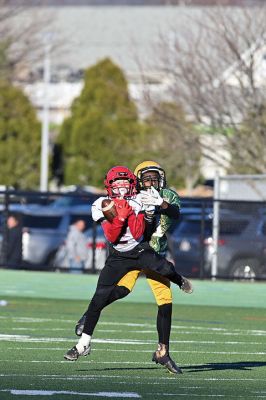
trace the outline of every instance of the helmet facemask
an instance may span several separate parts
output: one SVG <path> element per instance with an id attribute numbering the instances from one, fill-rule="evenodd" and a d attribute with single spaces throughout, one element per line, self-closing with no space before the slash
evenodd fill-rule
<path id="1" fill-rule="evenodd" d="M 138 190 L 147 190 L 147 189 L 149 185 L 145 185 L 144 174 L 145 174 L 146 183 L 148 180 L 147 176 L 149 175 L 148 172 L 151 172 L 151 182 L 155 189 L 159 191 L 164 188 L 166 187 L 166 181 L 165 172 L 163 169 L 157 162 L 149 160 L 150 161 L 144 161 L 138 165 L 135 169 L 134 174 L 135 174 L 137 178 Z M 157 184 L 154 180 L 155 186 L 152 182 L 154 175 L 155 171 L 158 175 L 159 184 Z"/>
<path id="2" fill-rule="evenodd" d="M 142 189 L 146 190 L 150 188 L 152 185 L 158 192 L 160 189 L 160 184 L 161 178 L 159 173 L 157 172 L 159 171 L 147 171 L 141 174 L 141 176 L 140 181 Z"/>
<path id="3" fill-rule="evenodd" d="M 121 180 L 120 178 L 120 180 L 116 180 L 110 185 L 111 193 L 112 191 L 112 196 L 110 197 L 117 198 L 121 198 L 119 199 L 130 197 L 130 184 L 129 180 L 125 179 Z"/>

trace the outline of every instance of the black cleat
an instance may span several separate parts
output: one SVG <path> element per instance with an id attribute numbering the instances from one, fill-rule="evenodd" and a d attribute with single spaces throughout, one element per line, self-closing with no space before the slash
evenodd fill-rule
<path id="1" fill-rule="evenodd" d="M 91 347 L 90 345 L 87 347 L 84 346 L 84 349 L 82 353 L 79 353 L 79 352 L 76 346 L 73 347 L 69 350 L 67 352 L 64 356 L 65 359 L 69 361 L 77 361 L 80 356 L 86 356 L 89 354 L 90 354 Z"/>
<path id="2" fill-rule="evenodd" d="M 75 328 L 75 333 L 77 336 L 81 336 L 83 332 L 86 318 L 86 315 L 83 315 L 79 320 L 76 325 Z"/>
<path id="3" fill-rule="evenodd" d="M 193 291 L 193 287 L 190 281 L 186 278 L 182 276 L 181 278 L 181 282 L 180 289 L 186 293 L 191 294 Z"/>
<path id="4" fill-rule="evenodd" d="M 158 364 L 158 363 L 164 366 L 170 373 L 175 374 L 182 374 L 182 372 L 181 368 L 179 368 L 171 358 L 168 353 L 162 356 L 158 356 L 155 351 L 153 354 L 152 361 Z"/>

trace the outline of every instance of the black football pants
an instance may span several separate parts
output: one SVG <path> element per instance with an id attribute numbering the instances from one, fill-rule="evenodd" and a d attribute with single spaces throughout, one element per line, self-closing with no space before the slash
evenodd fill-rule
<path id="1" fill-rule="evenodd" d="M 137 269 L 142 270 L 152 270 L 163 276 L 167 277 L 171 281 L 180 287 L 182 283 L 181 281 L 182 277 L 176 272 L 173 264 L 157 253 L 150 247 L 148 243 L 143 243 L 137 246 L 136 246 L 134 250 L 125 252 L 119 252 L 113 249 L 111 249 L 105 265 L 99 276 L 95 293 L 86 312 L 86 319 L 83 332 L 88 335 L 92 335 L 101 313 L 102 309 L 115 300 L 116 294 L 116 285 L 119 281 L 128 271 Z M 118 294 L 117 299 L 125 297 Z"/>

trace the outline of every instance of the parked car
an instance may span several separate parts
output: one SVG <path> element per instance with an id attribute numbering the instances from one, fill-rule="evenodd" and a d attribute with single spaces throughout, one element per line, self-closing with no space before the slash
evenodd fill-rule
<path id="1" fill-rule="evenodd" d="M 107 243 L 104 236 L 103 231 L 100 225 L 95 225 L 95 229 L 94 227 L 87 229 L 84 233 L 87 239 L 87 251 L 88 249 L 87 258 L 85 264 L 85 271 L 89 271 L 96 272 L 102 269 L 105 263 L 106 258 L 107 254 Z M 56 253 L 53 265 L 56 270 L 68 271 L 70 267 L 66 249 L 65 242 L 63 242 Z"/>
<path id="2" fill-rule="evenodd" d="M 95 253 L 93 250 L 94 243 L 93 238 L 93 222 L 91 216 L 91 208 L 87 203 L 85 209 L 81 206 L 65 208 L 58 207 L 55 208 L 24 205 L 20 205 L 12 207 L 11 211 L 20 214 L 23 228 L 22 242 L 23 254 L 23 262 L 22 267 L 29 269 L 40 270 L 65 269 L 69 268 L 64 259 L 64 242 L 68 232 L 69 226 L 77 220 L 82 219 L 86 221 L 86 229 L 84 233 L 87 238 L 88 256 L 85 265 L 85 269 L 98 271 L 103 268 L 106 258 L 106 253 L 107 247 L 101 226 L 97 224 L 95 234 Z M 2 262 L 1 251 L 3 236 L 2 228 L 3 226 L 3 214 L 0 209 L 0 262 Z M 93 255 L 95 254 L 94 264 L 93 263 Z"/>
<path id="3" fill-rule="evenodd" d="M 173 222 L 168 231 L 169 235 L 170 234 L 177 229 L 177 227 L 185 218 L 186 220 L 188 216 L 191 216 L 198 215 L 200 219 L 201 217 L 201 216 L 213 213 L 213 207 L 203 208 L 199 206 L 191 207 L 193 206 L 187 206 L 183 207 L 181 206 L 180 214 L 178 219 L 174 221 Z"/>
<path id="4" fill-rule="evenodd" d="M 93 254 L 95 254 L 94 267 L 95 271 L 101 270 L 104 266 L 106 259 L 108 250 L 108 246 L 101 225 L 96 225 L 96 230 L 90 228 L 84 232 L 87 238 L 88 257 L 85 266 L 85 270 L 93 270 Z M 95 253 L 92 252 L 95 245 Z"/>
<path id="5" fill-rule="evenodd" d="M 49 209 L 43 210 L 38 209 L 27 212 L 23 212 L 22 216 L 23 234 L 22 244 L 23 246 L 23 260 L 26 266 L 30 268 L 39 267 L 48 268 L 53 268 L 54 258 L 59 246 L 64 242 L 70 225 L 79 219 L 84 219 L 86 222 L 86 227 L 88 228 L 92 226 L 91 210 L 88 209 L 87 213 L 79 213 L 74 211 L 62 213 L 56 210 Z"/>
<path id="6" fill-rule="evenodd" d="M 66 208 L 70 208 L 82 206 L 87 207 L 91 205 L 99 196 L 100 195 L 88 194 L 88 193 L 81 195 L 80 193 L 76 195 L 66 195 L 58 197 L 58 198 L 49 204 L 50 209 L 51 208 L 59 209 Z"/>
<path id="7" fill-rule="evenodd" d="M 82 211 L 86 212 L 87 208 L 91 206 L 94 201 L 101 195 L 94 193 L 88 191 L 81 188 L 76 189 L 68 192 L 62 193 L 56 197 L 53 201 L 51 201 L 49 205 L 43 208 L 56 209 L 62 211 L 78 211 L 82 212 Z"/>
<path id="8" fill-rule="evenodd" d="M 266 277 L 266 217 L 259 214 L 244 214 L 228 211 L 223 211 L 220 216 L 218 248 L 218 277 L 243 278 L 251 278 Z M 169 240 L 170 246 L 175 263 L 179 271 L 183 274 L 193 277 L 199 277 L 202 267 L 204 276 L 211 276 L 211 265 L 214 249 L 214 245 L 212 235 L 212 214 L 207 214 L 203 220 L 200 214 L 196 214 L 185 217 L 172 233 Z"/>

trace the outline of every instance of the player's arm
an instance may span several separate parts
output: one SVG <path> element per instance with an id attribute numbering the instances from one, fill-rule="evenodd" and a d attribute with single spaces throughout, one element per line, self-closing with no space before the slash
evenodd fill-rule
<path id="1" fill-rule="evenodd" d="M 180 208 L 178 205 L 169 203 L 168 202 L 164 200 L 161 206 L 160 205 L 160 210 L 159 210 L 161 214 L 167 215 L 169 217 L 173 219 L 178 219 L 180 214 Z"/>
<path id="2" fill-rule="evenodd" d="M 121 234 L 124 226 L 124 221 L 122 221 L 117 218 L 117 213 L 115 212 L 116 215 L 113 219 L 113 212 L 117 210 L 111 209 L 105 205 L 111 202 L 111 200 L 104 197 L 101 197 L 95 201 L 92 205 L 92 216 L 93 220 L 101 224 L 104 234 L 107 240 L 112 243 L 115 243 Z M 104 204 L 106 208 L 102 208 Z"/>
<path id="3" fill-rule="evenodd" d="M 114 216 L 109 220 L 105 220 L 102 222 L 102 226 L 105 236 L 108 241 L 112 243 L 116 243 L 124 233 L 126 229 L 129 224 L 129 219 L 133 212 L 132 207 L 128 204 L 126 200 L 119 200 L 115 199 L 114 201 L 115 207 L 115 211 Z"/>
<path id="4" fill-rule="evenodd" d="M 144 214 L 145 226 L 144 237 L 144 241 L 148 241 L 149 242 L 152 236 L 156 229 L 156 221 L 155 214 L 151 215 L 151 212 L 148 216 L 146 212 Z"/>
<path id="5" fill-rule="evenodd" d="M 112 222 L 105 220 L 101 223 L 102 228 L 104 232 L 104 234 L 107 240 L 112 243 L 116 243 L 122 235 L 123 234 L 125 222 L 118 219 L 117 215 L 112 221 Z"/>
<path id="6" fill-rule="evenodd" d="M 131 220 L 130 223 L 132 222 L 132 226 L 131 231 L 135 232 L 134 237 L 137 241 L 142 235 L 145 241 L 149 241 L 151 236 L 155 229 L 155 206 L 146 206 L 142 203 L 141 198 L 141 194 L 138 194 L 134 200 L 135 202 L 135 214 L 137 215 L 137 219 L 135 221 Z"/>
<path id="7" fill-rule="evenodd" d="M 180 214 L 180 199 L 177 193 L 174 191 L 170 189 L 166 189 L 166 193 L 167 197 L 168 200 L 162 199 L 164 200 L 161 206 L 160 210 L 161 214 L 167 215 L 169 217 L 173 219 L 178 219 Z M 162 196 L 165 197 L 163 196 L 164 192 L 164 188 L 163 191 Z"/>
<path id="8" fill-rule="evenodd" d="M 128 218 L 128 225 L 132 235 L 136 241 L 137 240 L 144 234 L 145 229 L 145 225 L 144 214 L 142 213 L 140 213 L 136 215 L 133 212 Z"/>
<path id="9" fill-rule="evenodd" d="M 168 216 L 173 219 L 178 219 L 180 212 L 179 198 L 177 194 L 175 194 L 172 190 L 171 194 L 171 198 L 172 196 L 171 202 L 166 201 L 155 188 L 151 187 L 149 192 L 142 191 L 142 200 L 143 204 L 156 206 L 157 210 L 160 214 L 163 214 Z"/>

